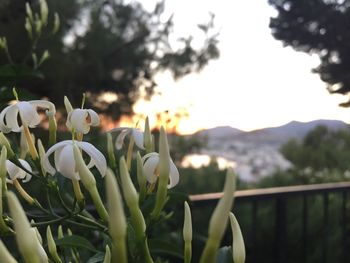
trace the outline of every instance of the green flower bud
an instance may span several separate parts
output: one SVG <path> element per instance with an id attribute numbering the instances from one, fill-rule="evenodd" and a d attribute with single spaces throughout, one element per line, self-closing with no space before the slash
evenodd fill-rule
<path id="1" fill-rule="evenodd" d="M 58 228 L 58 239 L 60 239 L 64 237 L 62 225 L 59 225 Z"/>
<path id="2" fill-rule="evenodd" d="M 6 180 L 7 169 L 6 168 L 7 152 L 7 148 L 4 146 L 2 146 L 2 148 L 0 156 L 0 177 L 2 181 L 1 185 L 2 193 L 6 193 L 7 189 Z"/>
<path id="3" fill-rule="evenodd" d="M 199 263 L 208 263 L 215 262 L 216 255 L 222 238 L 224 234 L 227 224 L 228 219 L 232 206 L 234 197 L 234 193 L 236 186 L 235 181 L 235 177 L 234 173 L 232 169 L 228 169 L 226 177 L 224 189 L 223 196 L 218 203 L 212 215 L 210 220 L 208 234 L 208 238 L 203 252 Z"/>
<path id="4" fill-rule="evenodd" d="M 66 109 L 67 115 L 72 111 L 73 111 L 73 108 L 69 100 L 65 95 L 64 98 L 64 104 Z"/>
<path id="5" fill-rule="evenodd" d="M 56 34 L 58 31 L 60 27 L 60 19 L 58 14 L 56 13 L 54 13 L 54 25 L 52 30 L 52 34 Z"/>
<path id="6" fill-rule="evenodd" d="M 153 219 L 157 219 L 159 216 L 167 200 L 167 189 L 169 180 L 170 162 L 169 148 L 166 133 L 163 127 L 162 126 L 160 130 L 159 145 L 159 176 L 158 187 L 156 195 L 156 203 L 151 215 Z"/>
<path id="7" fill-rule="evenodd" d="M 115 157 L 113 144 L 112 137 L 111 133 L 107 133 L 107 147 L 109 163 L 110 167 L 111 167 L 115 169 L 116 167 L 116 161 Z"/>
<path id="8" fill-rule="evenodd" d="M 147 116 L 146 118 L 144 132 L 144 143 L 146 150 L 147 154 L 148 153 L 152 152 L 152 135 L 150 129 L 149 123 L 149 119 Z"/>
<path id="9" fill-rule="evenodd" d="M 191 261 L 192 253 L 192 248 L 191 244 L 192 240 L 192 223 L 190 207 L 186 201 L 184 204 L 184 217 L 183 236 L 185 244 L 185 248 L 184 249 L 185 253 L 184 257 L 185 261 L 183 262 L 188 263 L 192 262 Z"/>
<path id="10" fill-rule="evenodd" d="M 41 246 L 37 237 L 34 229 L 32 229 L 23 209 L 15 194 L 11 192 L 8 192 L 7 196 L 10 213 L 12 218 L 13 218 L 14 228 L 16 232 L 16 239 L 17 245 L 21 254 L 23 258 L 26 263 L 37 263 L 48 262 L 46 253 Z"/>
<path id="11" fill-rule="evenodd" d="M 125 216 L 123 208 L 122 198 L 120 192 L 115 176 L 112 171 L 113 170 L 108 169 L 106 175 L 106 181 L 105 181 L 107 200 L 107 206 L 110 219 L 109 222 L 109 233 L 112 239 L 112 254 L 113 262 L 118 262 L 123 263 L 127 262 L 126 239 L 127 229 L 127 225 Z M 105 262 L 111 262 L 111 255 L 109 255 L 109 259 L 110 260 L 106 261 L 107 255 L 107 247 L 106 250 Z M 109 246 L 108 251 L 109 253 Z"/>
<path id="12" fill-rule="evenodd" d="M 109 246 L 107 244 L 106 249 L 106 251 L 103 263 L 111 263 L 111 254 Z M 121 262 L 123 261 L 119 261 L 117 262 Z"/>
<path id="13" fill-rule="evenodd" d="M 33 32 L 32 23 L 29 18 L 26 18 L 25 21 L 25 25 L 24 25 L 28 35 L 30 39 L 33 39 Z M 36 63 L 33 64 L 36 65 Z"/>
<path id="14" fill-rule="evenodd" d="M 0 241 L 0 262 L 13 263 L 17 263 L 17 261 L 15 259 L 10 253 L 5 246 L 1 240 Z"/>
<path id="15" fill-rule="evenodd" d="M 32 10 L 29 3 L 27 2 L 25 5 L 26 9 L 26 13 L 29 21 L 32 22 L 33 20 L 33 15 Z"/>
<path id="16" fill-rule="evenodd" d="M 5 146 L 7 150 L 7 153 L 8 159 L 12 158 L 14 155 L 14 153 L 11 147 L 10 143 L 3 133 L 1 131 L 0 134 L 0 145 Z"/>
<path id="17" fill-rule="evenodd" d="M 44 62 L 50 57 L 49 51 L 47 50 L 45 50 L 41 57 L 40 62 L 39 60 L 38 66 L 39 66 Z"/>
<path id="18" fill-rule="evenodd" d="M 236 218 L 232 212 L 228 215 L 230 216 L 230 220 L 233 238 L 232 250 L 234 263 L 244 263 L 246 255 L 245 250 L 244 240 L 241 231 L 240 227 Z"/>
<path id="19" fill-rule="evenodd" d="M 63 263 L 58 255 L 56 245 L 53 237 L 52 234 L 50 226 L 47 226 L 47 229 L 46 234 L 48 246 L 49 252 L 53 259 L 55 263 Z"/>
<path id="20" fill-rule="evenodd" d="M 46 26 L 48 21 L 48 16 L 49 10 L 47 4 L 45 0 L 39 0 L 40 6 L 40 13 L 41 21 L 42 25 Z"/>
<path id="21" fill-rule="evenodd" d="M 140 191 L 139 200 L 139 202 L 142 202 L 145 198 L 147 189 L 146 188 L 147 180 L 145 175 L 144 174 L 143 169 L 143 165 L 142 158 L 139 152 L 137 152 L 137 179 Z"/>

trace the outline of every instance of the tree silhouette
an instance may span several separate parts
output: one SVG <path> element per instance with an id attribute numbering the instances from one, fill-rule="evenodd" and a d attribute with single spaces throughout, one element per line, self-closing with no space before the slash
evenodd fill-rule
<path id="1" fill-rule="evenodd" d="M 295 50 L 318 55 L 321 62 L 319 66 L 312 71 L 318 73 L 323 81 L 327 83 L 327 87 L 330 93 L 336 93 L 348 95 L 350 90 L 350 1 L 344 0 L 269 0 L 269 4 L 277 10 L 278 14 L 270 19 L 270 27 L 275 38 L 282 41 L 284 45 L 293 47 Z M 350 106 L 350 100 L 341 104 L 341 106 Z"/>
<path id="2" fill-rule="evenodd" d="M 47 0 L 50 12 L 49 17 L 52 22 L 54 12 L 58 13 L 61 19 L 61 29 L 54 37 L 48 32 L 49 37 L 42 37 L 34 47 L 36 52 L 43 53 L 47 48 L 50 52 L 50 57 L 35 74 L 26 73 L 33 78 L 20 78 L 16 75 L 15 79 L 0 77 L 0 86 L 10 87 L 14 85 L 40 97 L 45 96 L 62 104 L 63 95 L 68 95 L 75 105 L 79 105 L 82 92 L 89 91 L 89 103 L 116 118 L 123 114 L 132 114 L 132 106 L 141 94 L 152 95 L 156 86 L 154 79 L 155 74 L 161 71 L 170 70 L 175 78 L 179 78 L 189 73 L 201 70 L 210 60 L 219 57 L 219 52 L 217 46 L 217 34 L 213 32 L 213 15 L 207 24 L 198 26 L 206 37 L 201 47 L 195 49 L 192 44 L 192 36 L 187 36 L 178 40 L 183 44 L 179 49 L 173 49 L 169 40 L 173 27 L 173 21 L 171 16 L 164 22 L 164 2 L 159 2 L 152 12 L 145 10 L 141 4 L 133 1 L 125 3 L 121 0 L 98 1 L 86 0 Z M 27 65 L 32 66 L 32 59 L 29 39 L 24 28 L 26 12 L 23 0 L 0 1 L 0 34 L 7 37 L 13 62 L 10 66 Z M 98 99 L 105 92 L 114 92 L 117 96 L 117 100 L 112 103 L 107 103 Z M 29 0 L 34 11 L 39 9 L 38 0 Z M 8 59 L 0 52 L 0 65 L 7 65 Z M 39 79 L 42 74 L 45 79 Z"/>

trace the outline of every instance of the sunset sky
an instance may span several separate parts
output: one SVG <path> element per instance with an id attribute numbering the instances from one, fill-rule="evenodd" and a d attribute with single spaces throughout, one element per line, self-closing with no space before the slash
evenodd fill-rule
<path id="1" fill-rule="evenodd" d="M 336 95 L 330 95 L 317 75 L 311 73 L 311 69 L 318 65 L 318 57 L 294 51 L 290 48 L 283 48 L 282 43 L 273 39 L 268 26 L 270 16 L 274 14 L 274 10 L 268 6 L 267 1 L 226 1 L 222 0 L 210 1 L 192 1 L 179 0 L 166 2 L 167 14 L 174 13 L 175 37 L 196 32 L 196 24 L 207 21 L 209 10 L 216 15 L 216 25 L 220 30 L 220 59 L 211 62 L 200 74 L 192 74 L 176 82 L 173 81 L 169 73 L 159 74 L 156 79 L 162 96 L 154 96 L 150 102 L 140 101 L 135 105 L 135 112 L 147 115 L 154 121 L 155 112 L 167 110 L 171 113 L 185 108 L 188 112 L 190 117 L 181 121 L 178 128 L 181 133 L 191 133 L 200 129 L 226 125 L 245 130 L 249 130 L 272 126 L 282 125 L 292 120 L 303 121 L 310 121 L 316 119 L 336 119 L 350 122 L 350 109 L 339 108 L 338 104 L 349 98 Z M 154 5 L 156 1 L 145 0 L 141 2 L 148 8 Z"/>

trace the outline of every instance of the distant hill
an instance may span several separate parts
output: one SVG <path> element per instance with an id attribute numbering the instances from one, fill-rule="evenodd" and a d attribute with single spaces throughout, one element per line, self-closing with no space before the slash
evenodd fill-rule
<path id="1" fill-rule="evenodd" d="M 318 120 L 307 122 L 292 121 L 286 124 L 281 126 L 265 128 L 247 132 L 234 128 L 227 126 L 218 127 L 201 131 L 195 135 L 208 136 L 209 141 L 214 140 L 220 140 L 220 141 L 224 139 L 238 141 L 242 143 L 268 144 L 272 146 L 279 146 L 284 143 L 293 138 L 299 140 L 303 138 L 306 134 L 316 127 L 321 125 L 333 130 L 345 129 L 349 129 L 349 125 L 341 121 L 335 120 Z"/>
<path id="2" fill-rule="evenodd" d="M 276 170 L 285 170 L 293 166 L 291 163 L 283 157 L 279 150 L 282 144 L 293 138 L 297 140 L 303 139 L 306 134 L 316 127 L 322 125 L 327 127 L 332 130 L 349 129 L 349 125 L 341 121 L 335 120 L 317 120 L 309 122 L 303 122 L 293 121 L 281 126 L 261 129 L 247 132 L 227 126 L 218 127 L 198 132 L 191 136 L 201 136 L 207 139 L 208 145 L 198 153 L 215 157 L 219 157 L 223 158 L 229 162 L 234 164 L 235 170 L 241 179 L 247 181 L 256 181 L 272 173 Z"/>

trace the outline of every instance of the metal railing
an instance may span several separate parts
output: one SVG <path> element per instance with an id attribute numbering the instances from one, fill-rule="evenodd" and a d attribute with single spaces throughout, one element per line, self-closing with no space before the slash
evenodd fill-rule
<path id="1" fill-rule="evenodd" d="M 249 190 L 236 191 L 235 196 L 235 204 L 234 211 L 241 204 L 249 205 L 251 207 L 250 211 L 251 229 L 247 230 L 242 228 L 243 233 L 249 233 L 249 237 L 245 236 L 247 250 L 247 262 L 274 262 L 278 263 L 299 262 L 319 262 L 323 263 L 346 262 L 350 260 L 347 244 L 348 237 L 347 232 L 348 217 L 347 214 L 347 197 L 350 190 L 350 182 L 341 182 L 339 183 L 333 183 L 309 185 L 270 188 Z M 259 244 L 257 240 L 259 233 L 259 219 L 258 214 L 261 204 L 266 201 L 272 204 L 274 212 L 271 216 L 273 220 L 273 229 L 269 230 L 273 232 L 273 254 L 271 259 L 263 259 L 255 252 L 258 248 Z M 288 247 L 288 239 L 291 235 L 288 231 L 288 225 L 287 221 L 288 213 L 292 209 L 299 209 L 300 215 L 295 219 L 300 221 L 301 235 L 299 235 L 298 242 L 300 243 L 299 260 L 291 260 L 292 254 L 297 253 L 295 247 Z M 339 260 L 335 261 L 330 248 L 331 242 L 330 235 L 330 209 L 332 213 L 339 213 L 339 219 L 338 221 L 340 244 L 338 259 Z M 310 209 L 313 204 L 312 198 L 318 198 L 322 211 L 317 211 L 322 215 L 318 222 L 321 226 L 319 235 L 321 238 L 317 240 L 310 240 L 310 229 L 316 222 L 310 222 Z M 210 194 L 192 195 L 191 199 L 193 203 L 194 209 L 202 207 L 213 207 L 221 197 L 223 193 L 212 193 Z M 319 254 L 319 260 L 312 259 L 309 254 L 312 242 L 318 242 Z M 301 207 L 288 207 L 292 199 L 299 199 Z M 337 207 L 334 205 L 337 201 Z"/>

